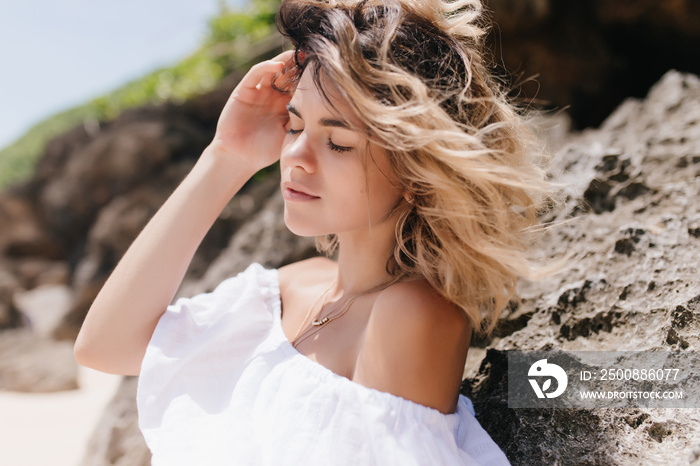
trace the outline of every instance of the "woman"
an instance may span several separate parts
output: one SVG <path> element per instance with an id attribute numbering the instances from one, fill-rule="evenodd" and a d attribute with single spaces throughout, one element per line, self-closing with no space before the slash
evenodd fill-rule
<path id="1" fill-rule="evenodd" d="M 532 163 L 521 123 L 488 76 L 481 56 L 478 0 L 313 1 L 283 1 L 278 16 L 279 27 L 296 49 L 253 67 L 234 91 L 222 112 L 214 139 L 190 173 L 131 246 L 92 305 L 76 343 L 76 356 L 81 363 L 107 372 L 140 375 L 138 401 L 141 427 L 157 464 L 402 464 L 508 464 L 506 457 L 477 423 L 469 400 L 458 393 L 472 330 L 489 332 L 513 292 L 517 277 L 534 273 L 524 246 L 547 188 L 542 171 Z M 256 171 L 279 160 L 286 225 L 297 235 L 316 236 L 319 250 L 338 259 L 315 258 L 270 271 L 255 263 L 244 272 L 221 283 L 215 291 L 169 305 L 197 247 L 223 207 Z"/>

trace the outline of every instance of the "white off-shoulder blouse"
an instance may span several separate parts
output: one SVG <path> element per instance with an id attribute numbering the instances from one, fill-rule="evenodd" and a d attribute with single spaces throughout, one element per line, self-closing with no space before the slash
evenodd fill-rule
<path id="1" fill-rule="evenodd" d="M 161 318 L 146 351 L 139 378 L 137 400 L 140 427 L 153 456 L 153 465 L 249 465 L 253 466 L 310 465 L 338 466 L 389 465 L 509 465 L 507 458 L 475 419 L 471 401 L 461 394 L 456 413 L 446 415 L 434 409 L 391 394 L 366 387 L 337 374 L 298 352 L 288 341 L 281 327 L 281 304 L 277 271 L 254 263 L 237 276 L 224 281 L 212 292 L 178 300 Z"/>

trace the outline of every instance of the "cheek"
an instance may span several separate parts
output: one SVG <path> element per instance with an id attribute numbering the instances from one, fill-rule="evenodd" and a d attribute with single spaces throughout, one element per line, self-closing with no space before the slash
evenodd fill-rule
<path id="1" fill-rule="evenodd" d="M 367 206 L 368 192 L 363 173 L 355 173 L 347 171 L 343 178 L 336 186 L 336 193 L 337 205 L 339 206 L 338 213 L 340 216 L 357 217 L 358 215 L 367 216 Z"/>
<path id="2" fill-rule="evenodd" d="M 328 185 L 332 194 L 332 201 L 327 204 L 332 210 L 326 213 L 334 218 L 336 222 L 344 225 L 355 224 L 360 218 L 365 224 L 367 221 L 368 191 L 366 185 L 364 171 L 361 165 L 357 164 L 345 164 L 338 167 L 333 178 L 327 180 Z M 372 191 L 370 186 L 369 197 L 372 198 Z"/>
<path id="3" fill-rule="evenodd" d="M 361 163 L 354 155 L 346 154 L 342 154 L 329 157 L 323 161 L 323 165 L 319 167 L 319 171 L 326 174 L 325 181 L 330 189 L 344 196 L 356 194 L 360 192 L 366 192 L 365 183 L 365 174 Z"/>
<path id="4" fill-rule="evenodd" d="M 333 193 L 334 201 L 328 205 L 333 205 L 333 211 L 326 213 L 341 223 L 356 223 L 360 220 L 366 224 L 370 218 L 374 222 L 384 217 L 396 204 L 402 195 L 397 187 L 398 182 L 388 180 L 384 173 L 391 174 L 390 168 L 384 164 L 381 169 L 377 167 L 372 159 L 367 160 L 368 165 L 365 169 L 360 158 L 335 158 L 326 164 L 327 173 L 333 173 L 332 177 L 326 180 Z"/>
<path id="5" fill-rule="evenodd" d="M 391 174 L 390 169 L 387 167 L 380 172 L 378 169 L 373 171 L 370 175 L 370 182 L 369 186 L 370 192 L 370 196 L 373 200 L 375 197 L 380 205 L 393 207 L 402 195 L 402 191 L 399 187 L 399 183 Z"/>

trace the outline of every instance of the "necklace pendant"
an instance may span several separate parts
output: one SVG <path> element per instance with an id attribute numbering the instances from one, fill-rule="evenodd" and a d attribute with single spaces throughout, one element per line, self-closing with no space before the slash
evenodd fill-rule
<path id="1" fill-rule="evenodd" d="M 329 320 L 329 318 L 327 316 L 325 317 L 319 321 L 318 320 L 314 320 L 312 323 L 312 325 L 317 326 L 324 326 Z"/>

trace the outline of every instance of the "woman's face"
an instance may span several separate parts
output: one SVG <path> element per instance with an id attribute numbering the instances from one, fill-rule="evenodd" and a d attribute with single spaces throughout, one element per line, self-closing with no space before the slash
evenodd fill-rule
<path id="1" fill-rule="evenodd" d="M 365 135 L 350 128 L 350 123 L 357 123 L 348 105 L 332 92 L 331 85 L 327 90 L 332 106 L 324 98 L 314 82 L 311 72 L 307 67 L 288 106 L 290 120 L 281 153 L 281 186 L 285 202 L 285 223 L 290 230 L 299 236 L 310 236 L 365 231 L 391 220 L 386 217 L 399 202 L 402 193 L 390 169 L 385 150 L 367 140 Z"/>

